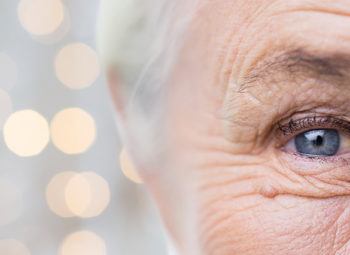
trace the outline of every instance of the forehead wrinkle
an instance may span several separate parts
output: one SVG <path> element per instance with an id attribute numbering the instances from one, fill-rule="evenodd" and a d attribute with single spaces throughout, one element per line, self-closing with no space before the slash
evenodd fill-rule
<path id="1" fill-rule="evenodd" d="M 259 139 L 264 137 L 280 119 L 288 116 L 294 112 L 302 110 L 313 109 L 329 105 L 336 106 L 342 103 L 337 99 L 338 95 L 343 97 L 348 98 L 349 94 L 338 85 L 345 86 L 349 79 L 350 61 L 350 54 L 333 53 L 309 51 L 302 49 L 279 51 L 264 60 L 259 60 L 243 79 L 238 79 L 237 83 L 239 91 L 235 88 L 229 89 L 224 101 L 221 111 L 221 118 L 226 121 L 227 136 L 233 141 L 241 141 L 243 131 L 248 139 Z M 241 130 L 243 126 L 245 131 Z"/>
<path id="2" fill-rule="evenodd" d="M 244 92 L 249 88 L 264 83 L 278 82 L 279 80 L 291 82 L 298 84 L 301 81 L 308 79 L 318 80 L 337 85 L 347 81 L 348 73 L 350 70 L 350 53 L 333 53 L 331 54 L 310 52 L 304 49 L 300 48 L 292 50 L 280 52 L 266 59 L 259 61 L 256 66 L 251 68 L 247 75 L 240 79 L 238 92 Z"/>

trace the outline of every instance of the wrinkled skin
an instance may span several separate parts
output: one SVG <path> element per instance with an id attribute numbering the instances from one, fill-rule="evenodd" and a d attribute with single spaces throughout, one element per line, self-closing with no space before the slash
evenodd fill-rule
<path id="1" fill-rule="evenodd" d="M 238 255 L 339 254 L 350 254 L 350 149 L 347 135 L 344 129 L 341 153 L 328 158 L 314 158 L 303 156 L 288 148 L 287 144 L 296 134 L 282 132 L 279 127 L 290 120 L 315 115 L 341 117 L 350 121 L 350 93 L 346 68 L 346 57 L 350 52 L 350 0 L 201 0 L 200 8 L 191 24 L 185 44 L 173 73 L 168 93 L 166 121 L 167 147 L 167 162 L 150 175 L 144 174 L 144 180 L 159 205 L 163 218 L 181 254 Z M 293 52 L 298 56 L 332 59 L 331 64 L 324 64 L 320 72 L 331 73 L 325 76 L 291 62 L 284 67 L 273 61 L 286 51 Z M 343 68 L 340 76 L 331 70 L 339 62 Z"/>

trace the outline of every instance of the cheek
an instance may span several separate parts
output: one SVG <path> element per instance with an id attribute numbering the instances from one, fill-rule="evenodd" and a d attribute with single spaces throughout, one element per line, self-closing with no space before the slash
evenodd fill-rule
<path id="1" fill-rule="evenodd" d="M 338 252 L 346 248 L 350 239 L 350 199 L 346 197 L 339 197 L 324 199 L 314 199 L 288 195 L 278 195 L 273 198 L 267 198 L 259 194 L 246 194 L 238 195 L 228 187 L 217 188 L 217 195 L 203 195 L 202 203 L 203 207 L 199 210 L 200 220 L 199 224 L 200 238 L 203 249 L 202 254 L 217 255 L 248 254 L 260 255 L 272 254 L 277 255 L 296 254 L 295 250 L 300 254 L 316 254 L 348 254 Z"/>

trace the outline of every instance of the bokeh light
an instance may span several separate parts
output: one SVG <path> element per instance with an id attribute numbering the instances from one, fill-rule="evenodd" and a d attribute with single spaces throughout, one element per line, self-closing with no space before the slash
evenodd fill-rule
<path id="1" fill-rule="evenodd" d="M 68 172 L 62 172 L 53 177 L 47 186 L 46 193 L 46 197 L 47 203 L 49 207 L 53 212 L 59 216 L 64 218 L 73 217 L 74 215 L 68 207 L 66 202 L 65 189 L 67 185 L 67 184 L 71 178 L 76 175 L 76 173 L 71 171 L 66 171 Z"/>
<path id="2" fill-rule="evenodd" d="M 96 127 L 94 119 L 85 111 L 79 108 L 67 108 L 57 113 L 54 117 L 51 123 L 51 135 L 53 144 L 61 151 L 67 154 L 77 154 L 85 152 L 94 142 L 96 137 Z"/>
<path id="3" fill-rule="evenodd" d="M 84 218 L 88 218 L 95 217 L 101 214 L 107 207 L 110 201 L 110 191 L 109 186 L 105 179 L 98 175 L 92 172 L 84 172 L 71 178 L 66 188 L 66 198 L 67 204 L 70 210 L 77 216 Z"/>
<path id="4" fill-rule="evenodd" d="M 12 101 L 8 93 L 1 89 L 0 90 L 0 130 L 1 130 L 6 120 L 10 115 L 12 111 Z"/>
<path id="5" fill-rule="evenodd" d="M 3 137 L 0 182 L 0 255 L 95 255 L 118 254 L 166 254 L 166 246 L 163 241 L 162 228 L 153 207 L 149 205 L 147 194 L 140 194 L 137 185 L 130 186 L 129 179 L 137 183 L 143 183 L 131 161 L 121 160 L 126 178 L 119 171 L 119 143 L 113 121 L 113 111 L 110 107 L 109 97 L 104 87 L 103 67 L 98 58 L 94 36 L 100 1 L 38 0 L 18 0 L 16 1 L 2 1 L 0 5 L 3 13 L 0 17 L 3 37 L 0 52 L 0 131 Z"/>
<path id="6" fill-rule="evenodd" d="M 65 190 L 65 194 L 66 204 L 73 214 L 77 215 L 77 216 L 82 214 L 88 207 L 91 202 L 91 187 L 88 181 L 84 176 L 80 174 L 76 174 L 75 176 L 70 179 L 66 186 Z"/>
<path id="7" fill-rule="evenodd" d="M 18 6 L 18 16 L 21 23 L 24 28 L 30 33 L 34 35 L 45 35 L 53 33 L 60 26 L 64 19 L 64 8 L 63 3 L 59 0 L 21 0 Z"/>
<path id="8" fill-rule="evenodd" d="M 49 208 L 56 214 L 64 218 L 77 216 L 83 218 L 89 218 L 98 216 L 106 209 L 110 201 L 110 191 L 109 186 L 105 179 L 95 173 L 91 172 L 75 173 L 77 172 L 62 172 L 53 177 L 47 187 L 46 193 L 46 197 Z"/>
<path id="9" fill-rule="evenodd" d="M 66 86 L 72 89 L 80 89 L 85 88 L 91 85 L 95 82 L 98 77 L 100 73 L 100 68 L 98 58 L 96 52 L 92 48 L 85 44 L 81 43 L 73 43 L 66 46 L 60 50 L 56 57 L 55 62 L 55 69 L 57 78 Z"/>
<path id="10" fill-rule="evenodd" d="M 0 76 L 0 88 L 6 89 L 7 90 L 11 89 L 16 83 L 18 79 L 18 71 L 17 66 L 14 60 L 9 56 L 6 53 L 0 52 L 0 71 L 1 69 Z"/>
<path id="11" fill-rule="evenodd" d="M 14 239 L 2 239 L 4 240 L 0 240 L 0 254 L 3 255 L 30 255 L 30 252 L 28 248 L 22 243 Z"/>
<path id="12" fill-rule="evenodd" d="M 125 149 L 121 150 L 121 151 L 119 159 L 120 159 L 120 166 L 123 173 L 129 180 L 138 184 L 142 184 L 143 182 L 141 178 L 137 172 L 128 155 Z"/>
<path id="13" fill-rule="evenodd" d="M 52 33 L 44 35 L 32 35 L 32 39 L 42 44 L 53 44 L 60 43 L 64 38 L 71 30 L 71 19 L 69 11 L 65 5 L 64 8 L 64 19 L 60 26 Z"/>
<path id="14" fill-rule="evenodd" d="M 3 131 L 5 142 L 8 148 L 13 152 L 18 155 L 23 157 L 27 157 L 36 155 L 40 154 L 49 142 L 49 128 L 48 124 L 46 120 L 43 116 L 36 112 L 32 110 L 22 110 L 14 113 L 8 118 L 4 126 Z"/>
<path id="15" fill-rule="evenodd" d="M 0 226 L 3 226 L 11 223 L 18 219 L 22 212 L 22 205 L 23 201 L 22 199 L 22 195 L 20 191 L 16 186 L 16 185 L 6 180 L 0 179 Z M 0 252 L 0 254 L 4 254 L 2 253 Z"/>
<path id="16" fill-rule="evenodd" d="M 76 232 L 66 237 L 60 248 L 60 252 L 59 255 L 106 255 L 107 253 L 106 246 L 104 240 L 91 231 L 79 231 L 81 232 Z"/>

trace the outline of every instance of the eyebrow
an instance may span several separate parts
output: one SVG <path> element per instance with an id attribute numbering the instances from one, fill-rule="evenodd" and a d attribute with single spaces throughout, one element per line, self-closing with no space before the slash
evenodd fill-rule
<path id="1" fill-rule="evenodd" d="M 329 82 L 342 83 L 350 76 L 350 53 L 343 54 L 339 53 L 326 54 L 310 52 L 304 49 L 300 48 L 294 50 L 286 51 L 277 53 L 270 57 L 257 63 L 241 81 L 240 84 L 239 92 L 242 92 L 256 83 L 260 81 L 265 81 L 274 82 L 279 81 L 276 79 L 287 79 L 296 82 L 300 79 L 308 79 L 325 80 Z"/>

